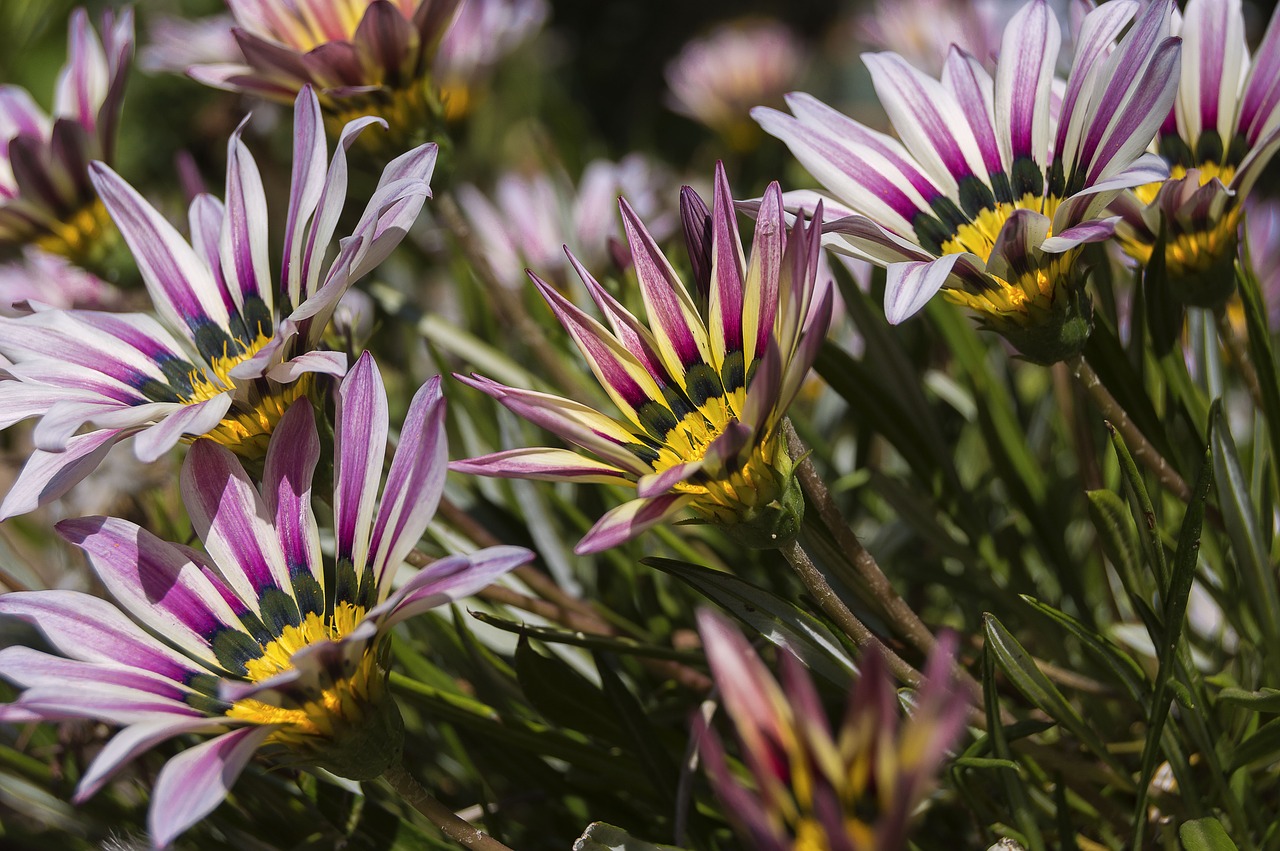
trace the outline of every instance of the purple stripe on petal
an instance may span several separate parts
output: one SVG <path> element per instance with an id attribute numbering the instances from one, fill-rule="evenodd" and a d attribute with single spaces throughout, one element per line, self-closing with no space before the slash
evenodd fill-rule
<path id="1" fill-rule="evenodd" d="M 181 702 L 189 692 L 174 681 L 144 669 L 129 668 L 118 664 L 88 662 L 55 656 L 23 646 L 12 646 L 0 649 L 0 676 L 22 688 L 52 687 L 63 686 L 73 693 L 80 685 L 96 683 L 114 685 L 174 701 Z"/>
<path id="2" fill-rule="evenodd" d="M 11 712 L 29 713 L 40 720 L 94 719 L 105 723 L 122 725 L 166 719 L 199 717 L 203 714 L 184 703 L 111 683 L 81 681 L 74 690 L 63 684 L 32 688 L 23 692 L 15 703 L 0 707 L 0 722 L 26 720 L 4 717 Z"/>
<path id="3" fill-rule="evenodd" d="M 227 582 L 249 609 L 258 612 L 258 599 L 269 589 L 288 590 L 290 586 L 287 565 L 265 505 L 234 454 L 224 447 L 208 440 L 198 440 L 189 449 L 181 471 L 181 493 L 194 529 Z"/>
<path id="4" fill-rule="evenodd" d="M 236 730 L 186 750 L 169 760 L 158 775 L 152 795 L 148 824 L 152 842 L 161 849 L 219 805 L 226 797 L 230 788 L 249 760 L 275 728 L 270 725 Z"/>
<path id="5" fill-rule="evenodd" d="M 320 444 L 311 405 L 304 400 L 293 404 L 278 423 L 269 444 L 263 477 L 263 497 L 268 517 L 272 520 L 290 576 L 304 572 L 324 586 L 324 575 L 317 525 L 311 505 L 311 491 L 314 472 L 320 456 Z"/>
<path id="6" fill-rule="evenodd" d="M 38 627 L 52 646 L 70 658 L 88 662 L 122 665 L 150 671 L 176 681 L 184 681 L 192 674 L 203 670 L 186 657 L 172 650 L 144 632 L 115 606 L 103 599 L 79 591 L 59 590 L 14 592 L 0 596 L 0 613 L 19 618 Z"/>
<path id="7" fill-rule="evenodd" d="M 1048 153 L 1049 91 L 1060 46 L 1060 31 L 1056 18 L 1044 0 L 1033 0 L 1016 13 L 1005 29 L 997 71 L 995 91 L 996 123 L 1006 135 L 1009 150 L 1006 159 L 1010 166 L 1018 159 L 1028 159 L 1043 165 Z"/>
<path id="8" fill-rule="evenodd" d="M 387 478 L 370 542 L 374 578 L 381 596 L 390 590 L 389 575 L 396 570 L 421 537 L 434 514 L 442 495 L 448 466 L 447 436 L 445 432 L 446 405 L 440 391 L 440 377 L 436 376 L 426 382 L 415 395 L 409 407 Z"/>
<path id="9" fill-rule="evenodd" d="M 743 304 L 745 274 L 743 249 L 739 237 L 734 204 L 723 162 L 716 161 L 711 222 L 712 243 L 711 254 L 710 320 L 712 334 L 722 335 L 721 360 L 727 353 L 743 351 Z M 757 260 L 754 252 L 764 250 L 758 234 L 756 245 L 753 249 L 753 261 Z M 776 244 L 780 238 L 780 234 L 771 231 L 769 235 Z M 776 209 L 770 213 L 780 213 L 780 199 L 774 198 Z M 768 213 L 763 212 L 759 215 L 766 220 L 775 218 Z M 776 227 L 776 222 L 769 220 L 769 227 Z"/>
<path id="10" fill-rule="evenodd" d="M 801 219 L 787 233 L 779 183 L 770 183 L 762 197 L 753 238 L 746 288 L 746 297 L 742 319 L 746 371 L 750 372 L 750 366 L 763 352 L 773 337 L 779 303 L 791 298 L 806 285 L 804 281 L 786 275 L 787 262 L 794 243 L 804 231 Z M 817 215 L 822 216 L 822 204 L 818 201 Z M 784 293 L 784 276 L 786 277 L 786 289 Z"/>
<path id="11" fill-rule="evenodd" d="M 1246 138 L 1251 145 L 1256 143 L 1259 137 L 1272 123 L 1277 105 L 1280 100 L 1280 14 L 1273 13 L 1265 34 L 1251 65 L 1241 101 L 1238 129 L 1246 134 Z"/>
<path id="12" fill-rule="evenodd" d="M 334 494 L 335 531 L 338 557 L 350 559 L 359 577 L 367 561 L 370 530 L 386 445 L 388 428 L 387 400 L 380 372 L 371 355 L 365 351 L 339 387 L 336 410 L 335 451 L 337 483 Z"/>
<path id="13" fill-rule="evenodd" d="M 705 361 L 698 342 L 706 339 L 706 332 L 692 307 L 690 298 L 664 255 L 629 203 L 624 198 L 619 200 L 626 237 L 630 246 L 637 277 L 641 286 L 648 316 L 660 341 L 670 347 L 679 364 L 668 364 L 672 371 L 682 375 L 689 367 Z"/>
<path id="14" fill-rule="evenodd" d="M 983 164 L 989 175 L 1005 171 L 992 123 L 993 109 L 992 99 L 994 83 L 979 61 L 958 46 L 952 45 L 945 64 L 942 80 L 955 97 L 969 124 L 981 155 Z"/>
<path id="15" fill-rule="evenodd" d="M 219 247 L 220 260 L 224 278 L 243 316 L 245 305 L 260 301 L 269 317 L 273 308 L 273 285 L 270 277 L 268 259 L 268 217 L 265 193 L 260 174 L 253 157 L 240 139 L 243 122 L 228 142 L 228 161 L 225 192 L 226 202 Z M 254 334 L 258 329 L 246 326 L 247 333 Z"/>
<path id="16" fill-rule="evenodd" d="M 302 280 L 300 266 L 305 228 L 320 199 L 325 181 L 327 150 L 319 102 L 312 88 L 308 84 L 298 92 L 294 107 L 294 137 L 293 160 L 289 202 L 286 223 L 281 279 L 289 308 L 295 307 L 302 302 Z"/>
<path id="17" fill-rule="evenodd" d="M 1054 157 L 1064 160 L 1069 168 L 1075 161 L 1081 127 L 1084 121 L 1088 96 L 1098 84 L 1097 69 L 1106 59 L 1116 38 L 1137 11 L 1137 4 L 1128 0 L 1112 0 L 1093 10 L 1085 17 L 1076 40 L 1073 63 L 1064 93 L 1054 148 Z M 1080 102 L 1082 95 L 1087 97 L 1085 103 Z"/>
<path id="18" fill-rule="evenodd" d="M 663 522 L 681 511 L 691 501 L 689 496 L 678 494 L 671 494 L 648 499 L 637 499 L 629 501 L 607 512 L 575 546 L 575 553 L 582 555 L 598 552 L 617 546 L 640 535 L 644 531 Z"/>
<path id="19" fill-rule="evenodd" d="M 621 303 L 605 290 L 566 247 L 565 253 L 571 265 L 582 281 L 591 297 L 608 322 L 610 328 L 624 348 L 636 358 L 644 369 L 650 374 L 661 388 L 676 386 L 657 352 L 651 333 Z"/>
<path id="20" fill-rule="evenodd" d="M 223 598 L 225 589 L 215 588 L 212 580 L 182 552 L 132 523 L 114 518 L 90 517 L 61 521 L 56 528 L 65 539 L 85 551 L 95 572 L 116 600 L 131 614 L 185 651 L 208 661 L 215 661 L 208 642 L 223 629 L 239 629 L 239 620 Z"/>

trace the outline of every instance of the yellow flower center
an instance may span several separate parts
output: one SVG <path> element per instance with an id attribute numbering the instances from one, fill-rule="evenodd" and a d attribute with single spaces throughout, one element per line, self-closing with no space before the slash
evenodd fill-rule
<path id="1" fill-rule="evenodd" d="M 993 208 L 983 208 L 970 223 L 962 224 L 953 236 L 940 246 L 943 255 L 966 252 L 976 255 L 985 262 L 989 261 L 998 236 L 1008 219 L 1016 210 L 1026 209 L 1038 212 L 1052 219 L 1059 202 L 1056 198 L 1045 198 L 1028 194 L 1014 204 L 999 203 Z"/>
<path id="2" fill-rule="evenodd" d="M 1182 231 L 1174 223 L 1170 223 L 1165 249 L 1166 274 L 1174 278 L 1189 278 L 1212 269 L 1225 253 L 1235 251 L 1242 208 L 1240 204 L 1229 201 L 1226 211 L 1218 220 L 1207 223 L 1207 229 Z M 1216 177 L 1228 187 L 1236 172 L 1235 166 L 1207 162 L 1199 165 L 1199 186 L 1205 186 Z M 1141 235 L 1121 240 L 1122 248 L 1132 257 L 1144 265 L 1149 264 L 1154 245 L 1144 240 Z M 1152 205 L 1165 182 L 1156 182 L 1141 186 L 1134 191 L 1139 200 L 1146 205 Z M 1183 180 L 1189 171 L 1184 166 L 1176 165 L 1171 168 L 1169 181 Z"/>
<path id="3" fill-rule="evenodd" d="M 33 245 L 46 252 L 62 256 L 80 265 L 94 265 L 93 260 L 102 258 L 114 248 L 118 235 L 103 204 L 96 199 L 65 220 L 52 226 L 49 232 L 35 239 Z"/>
<path id="4" fill-rule="evenodd" d="M 363 708 L 376 699 L 382 687 L 374 650 L 368 649 L 354 672 L 323 690 L 300 708 L 278 707 L 253 698 L 239 700 L 226 712 L 229 717 L 255 724 L 283 726 L 268 739 L 280 743 L 297 743 L 307 737 L 331 737 L 342 723 L 357 720 L 363 715 Z M 348 603 L 339 603 L 330 617 L 310 612 L 299 626 L 286 626 L 276 639 L 263 646 L 261 656 L 246 665 L 246 678 L 252 682 L 259 682 L 292 669 L 292 656 L 300 650 L 315 643 L 339 640 L 353 630 L 365 616 L 365 608 Z"/>
<path id="5" fill-rule="evenodd" d="M 209 400 L 236 386 L 236 382 L 230 376 L 230 372 L 237 366 L 252 358 L 272 339 L 268 336 L 263 335 L 250 342 L 236 340 L 238 352 L 234 354 L 229 353 L 230 343 L 224 343 L 222 356 L 212 359 L 205 370 L 197 369 L 188 374 L 192 390 L 184 401 L 189 405 Z"/>
<path id="6" fill-rule="evenodd" d="M 777 499 L 780 493 L 781 477 L 774 468 L 780 432 L 773 428 L 768 436 L 751 447 L 747 453 L 729 461 L 725 469 L 693 477 L 674 486 L 672 490 L 694 497 L 692 508 L 708 522 L 731 525 L 744 519 L 757 509 Z M 722 396 L 706 400 L 700 409 L 688 415 L 665 435 L 658 457 L 653 463 L 654 472 L 662 472 L 674 466 L 703 459 L 709 447 L 738 417 L 735 407 Z"/>
<path id="7" fill-rule="evenodd" d="M 271 32 L 279 40 L 300 52 L 306 52 L 331 41 L 350 41 L 354 36 L 360 23 L 372 0 L 329 0 L 319 4 L 309 2 L 275 3 L 277 10 L 273 18 Z M 316 8 L 322 8 L 326 13 L 323 21 L 316 13 Z"/>

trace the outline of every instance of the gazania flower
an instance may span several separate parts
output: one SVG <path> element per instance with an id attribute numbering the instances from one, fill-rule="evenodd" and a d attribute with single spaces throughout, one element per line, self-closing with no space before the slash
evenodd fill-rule
<path id="1" fill-rule="evenodd" d="M 499 61 L 527 40 L 543 26 L 550 12 L 547 0 L 466 0 L 461 6 L 454 21 L 441 40 L 433 68 L 442 90 L 441 99 L 447 120 L 457 120 L 472 108 L 476 88 Z"/>
<path id="2" fill-rule="evenodd" d="M 339 122 L 363 115 L 377 115 L 387 120 L 399 137 L 422 130 L 439 107 L 437 88 L 429 73 L 441 39 L 457 13 L 459 0 L 226 0 L 237 25 L 233 30 L 244 58 L 244 64 L 195 65 L 188 70 L 192 77 L 211 86 L 290 101 L 306 85 L 314 86 L 326 111 Z"/>
<path id="3" fill-rule="evenodd" d="M 588 163 L 576 188 L 562 171 L 538 172 L 528 175 L 510 172 L 499 178 L 491 200 L 471 184 L 462 185 L 457 192 L 458 203 L 484 249 L 486 259 L 500 282 L 516 288 L 524 283 L 526 268 L 535 268 L 559 285 L 570 273 L 563 249 L 567 245 L 584 266 L 593 267 L 608 261 L 621 233 L 609 209 L 619 195 L 624 195 L 659 243 L 676 231 L 679 220 L 674 206 L 665 204 L 659 192 L 670 177 L 642 154 L 633 153 L 616 162 L 599 159 Z"/>
<path id="4" fill-rule="evenodd" d="M 665 75 L 669 91 L 668 102 L 672 109 L 717 131 L 731 144 L 741 149 L 754 146 L 760 131 L 749 121 L 749 109 L 756 104 L 780 102 L 783 94 L 797 83 L 803 70 L 805 47 L 799 38 L 780 21 L 758 20 L 719 26 L 706 37 L 689 42 L 666 67 Z"/>
<path id="5" fill-rule="evenodd" d="M 152 842 L 163 847 L 219 804 L 254 753 L 260 750 L 286 764 L 314 764 L 356 780 L 375 778 L 398 758 L 403 734 L 398 710 L 387 692 L 387 638 L 396 622 L 474 593 L 533 556 L 521 547 L 498 547 L 438 560 L 393 591 L 391 578 L 424 531 L 440 499 L 447 465 L 443 407 L 438 378 L 425 385 L 412 400 L 380 501 L 377 497 L 388 431 L 387 399 L 377 367 L 365 353 L 338 391 L 335 439 L 334 560 L 323 557 L 310 493 L 321 448 L 310 403 L 291 405 L 269 447 L 261 489 L 255 487 L 232 453 L 210 440 L 197 440 L 185 459 L 181 489 L 203 551 L 162 541 L 128 521 L 100 516 L 61 522 L 58 532 L 85 551 L 94 570 L 120 607 L 83 593 L 61 590 L 10 593 L 0 597 L 0 611 L 37 625 L 61 657 L 19 646 L 0 650 L 0 672 L 24 690 L 15 702 L 0 708 L 0 720 L 11 723 L 86 718 L 124 727 L 84 772 L 75 799 L 87 799 L 135 756 L 177 735 L 206 732 L 215 736 L 169 760 L 157 778 L 149 817 Z"/>
<path id="6" fill-rule="evenodd" d="M 339 299 L 350 284 L 378 265 L 399 242 L 426 200 L 437 146 L 421 145 L 389 164 L 353 233 L 341 241 L 334 261 L 321 273 L 345 198 L 347 170 L 344 151 L 354 135 L 378 119 L 362 119 L 348 125 L 329 165 L 317 98 L 306 88 L 296 103 L 294 165 L 278 294 L 270 276 L 266 201 L 257 165 L 236 132 L 230 141 L 225 203 L 207 194 L 196 197 L 190 208 L 190 244 L 146 201 L 103 163 L 91 166 L 93 182 L 135 257 L 158 316 L 44 309 L 22 318 L 0 318 L 0 353 L 13 362 L 0 386 L 0 426 L 39 416 L 33 435 L 37 449 L 0 507 L 0 518 L 21 514 L 60 495 L 91 471 L 111 444 L 135 434 L 134 450 L 141 461 L 155 460 L 182 439 L 206 435 L 248 457 L 262 456 L 267 437 L 289 403 L 307 393 L 313 373 L 344 374 L 345 354 L 314 350 Z"/>
<path id="7" fill-rule="evenodd" d="M 72 13 L 69 28 L 68 61 L 59 75 L 52 116 L 46 115 L 26 91 L 15 86 L 0 86 L 0 249 L 33 244 L 46 251 L 60 254 L 82 265 L 94 265 L 114 246 L 114 235 L 87 175 L 90 160 L 111 160 L 133 45 L 133 13 L 104 14 L 101 40 L 94 31 L 83 8 Z"/>
<path id="8" fill-rule="evenodd" d="M 1120 236 L 1127 253 L 1147 265 L 1163 226 L 1165 272 L 1183 302 L 1200 307 L 1220 307 L 1234 290 L 1233 264 L 1244 201 L 1280 145 L 1280 15 L 1274 15 L 1256 55 L 1251 58 L 1245 40 L 1241 0 L 1189 0 L 1179 28 L 1185 47 L 1176 101 L 1157 137 L 1156 146 L 1172 168 L 1168 181 L 1143 187 L 1117 201 L 1116 209 L 1125 217 Z"/>
<path id="9" fill-rule="evenodd" d="M 0 315 L 19 315 L 29 312 L 29 304 L 34 303 L 64 308 L 83 307 L 110 309 L 120 304 L 121 294 L 118 289 L 60 255 L 52 254 L 28 245 L 23 251 L 20 259 L 0 265 Z"/>
<path id="10" fill-rule="evenodd" d="M 831 318 L 831 290 L 826 288 L 814 307 L 815 281 L 820 247 L 815 225 L 786 227 L 780 189 L 772 183 L 761 202 L 750 259 L 743 257 L 730 190 L 722 165 L 717 167 L 712 210 L 689 188 L 684 191 L 684 218 L 699 300 L 684 286 L 625 198 L 619 202 L 648 320 L 647 327 L 606 291 L 570 253 L 570 259 L 608 325 L 594 319 L 537 276 L 530 275 L 621 413 L 614 418 L 570 399 L 508 387 L 480 377 L 461 380 L 496 398 L 507 408 L 597 456 L 598 460 L 557 448 L 516 449 L 453 463 L 453 469 L 489 476 L 611 483 L 635 487 L 638 496 L 606 514 L 576 546 L 579 553 L 608 549 L 687 509 L 704 521 L 733 527 L 739 539 L 754 546 L 778 546 L 795 537 L 803 511 L 803 500 L 793 479 L 780 423 L 808 371 Z"/>
<path id="11" fill-rule="evenodd" d="M 1113 40 L 1132 20 L 1137 4 L 1123 0 L 1102 4 L 1084 19 L 1071 71 L 1057 107 L 1053 74 L 1060 43 L 1059 25 L 1045 0 L 1034 0 L 1015 14 L 1007 27 L 994 81 L 975 58 L 953 47 L 940 83 L 889 52 L 864 56 L 877 90 L 902 142 L 869 129 L 802 93 L 787 99 L 794 116 L 763 107 L 752 112 L 767 132 L 785 141 L 799 161 L 839 200 L 826 199 L 827 232 L 835 249 L 861 253 L 888 268 L 885 310 L 891 322 L 903 322 L 943 287 L 950 299 L 976 310 L 984 322 L 1004 334 L 1030 359 L 1051 363 L 1079 352 L 1089 328 L 1080 257 L 1082 245 L 1111 237 L 1115 221 L 1101 217 L 1107 205 L 1123 189 L 1163 178 L 1167 170 L 1157 157 L 1143 153 L 1173 102 L 1180 44 L 1170 36 L 1168 0 L 1147 4 L 1116 48 Z M 790 196 L 789 207 L 812 205 L 813 192 Z"/>
<path id="12" fill-rule="evenodd" d="M 772 676 L 746 640 L 724 619 L 705 609 L 698 613 L 699 629 L 714 678 L 741 748 L 751 787 L 730 770 L 723 745 L 713 728 L 703 731 L 698 745 L 716 793 L 747 851 L 893 851 L 905 847 L 911 817 L 931 791 L 946 754 L 962 734 L 970 707 L 952 676 L 954 641 L 942 640 L 928 662 L 924 685 L 914 696 L 914 710 L 905 724 L 900 722 L 897 696 L 882 658 L 874 653 L 863 656 L 861 675 L 850 696 L 848 710 L 834 734 L 810 677 L 800 662 L 788 652 L 779 653 L 781 683 Z"/>
<path id="13" fill-rule="evenodd" d="M 954 44 L 984 64 L 1000 50 L 1002 22 L 1016 11 L 1018 5 L 1010 0 L 876 0 L 853 21 L 853 34 L 859 43 L 876 49 L 893 51 L 915 66 L 936 75 L 943 70 L 943 61 Z"/>

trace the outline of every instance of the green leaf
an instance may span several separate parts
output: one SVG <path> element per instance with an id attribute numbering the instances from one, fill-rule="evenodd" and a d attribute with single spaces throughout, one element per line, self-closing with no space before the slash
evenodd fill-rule
<path id="1" fill-rule="evenodd" d="M 617 719 L 614 707 L 601 691 L 564 661 L 554 657 L 544 656 L 535 651 L 526 636 L 522 636 L 515 651 L 515 666 L 518 680 L 525 695 L 537 710 L 549 721 L 560 726 L 581 731 L 613 743 L 618 742 L 623 735 L 623 730 Z"/>
<path id="2" fill-rule="evenodd" d="M 1166 226 L 1162 219 L 1160 231 L 1142 276 L 1142 290 L 1146 306 L 1146 323 L 1156 355 L 1168 353 L 1179 338 L 1182 328 L 1183 306 L 1174 294 L 1167 277 L 1165 260 Z"/>
<path id="3" fill-rule="evenodd" d="M 1278 379 L 1267 316 L 1258 282 L 1253 273 L 1242 264 L 1237 264 L 1237 280 L 1244 307 L 1250 356 L 1257 374 L 1262 394 L 1262 406 L 1267 425 L 1273 488 L 1280 490 L 1280 379 Z"/>
<path id="4" fill-rule="evenodd" d="M 1001 720 L 998 691 L 995 679 L 996 656 L 989 641 L 983 650 L 983 675 L 982 684 L 985 710 L 988 724 L 987 739 L 995 759 L 1015 764 Z M 1032 811 L 1029 793 L 1020 771 L 1000 771 L 999 775 L 1014 820 L 1032 851 L 1045 851 L 1046 846 L 1040 833 L 1036 817 Z"/>
<path id="5" fill-rule="evenodd" d="M 1090 629 L 1075 618 L 1029 596 L 1022 594 L 1022 599 L 1040 613 L 1062 626 L 1079 639 L 1085 647 L 1102 662 L 1135 701 L 1144 703 L 1148 695 L 1149 687 L 1144 673 L 1140 665 L 1114 643 Z"/>
<path id="6" fill-rule="evenodd" d="M 1275 719 L 1264 725 L 1238 745 L 1231 754 L 1231 759 L 1227 769 L 1229 773 L 1256 763 L 1272 763 L 1280 759 L 1280 719 Z"/>
<path id="7" fill-rule="evenodd" d="M 1218 695 L 1218 699 L 1222 702 L 1260 713 L 1280 713 L 1280 689 L 1265 688 L 1252 692 L 1237 688 L 1229 687 L 1222 690 Z"/>
<path id="8" fill-rule="evenodd" d="M 720 605 L 771 642 L 791 650 L 814 671 L 842 688 L 848 688 L 850 677 L 857 674 L 857 665 L 834 634 L 818 619 L 779 596 L 759 588 L 733 575 L 675 560 L 662 558 L 647 558 L 642 562 L 683 580 L 702 594 Z"/>
<path id="9" fill-rule="evenodd" d="M 985 612 L 983 617 L 987 642 L 997 664 L 1015 687 L 1034 704 L 1068 730 L 1114 770 L 1118 774 L 1117 782 L 1124 782 L 1119 778 L 1128 778 L 1128 772 L 1114 757 L 1092 727 L 1066 699 L 1052 682 L 1041 672 L 1025 649 L 994 615 Z"/>
<path id="10" fill-rule="evenodd" d="M 1133 595 L 1141 587 L 1139 554 L 1141 546 L 1132 521 L 1132 515 L 1119 496 L 1110 490 L 1092 490 L 1086 492 L 1091 518 L 1106 556 L 1116 568 L 1127 590 Z"/>
<path id="11" fill-rule="evenodd" d="M 1219 485 L 1218 502 L 1246 594 L 1246 602 L 1251 608 L 1269 646 L 1280 648 L 1280 597 L 1258 523 L 1258 517 L 1249 490 L 1249 482 L 1240 462 L 1232 436 L 1219 405 L 1213 408 L 1211 445 L 1215 478 Z"/>
<path id="12" fill-rule="evenodd" d="M 1140 529 L 1146 530 L 1146 535 L 1140 536 L 1145 555 L 1154 568 L 1156 579 L 1162 589 L 1168 585 L 1168 570 L 1154 507 L 1142 476 L 1123 438 L 1115 428 L 1108 425 L 1110 436 L 1130 498 L 1134 507 L 1134 518 Z M 1129 588 L 1130 593 L 1141 600 L 1150 597 L 1140 589 Z"/>
<path id="13" fill-rule="evenodd" d="M 1221 824 L 1216 818 L 1207 817 L 1183 823 L 1179 829 L 1179 836 L 1185 851 L 1237 851 L 1237 847 L 1228 836 Z"/>
<path id="14" fill-rule="evenodd" d="M 590 825 L 579 839 L 573 844 L 573 851 L 681 851 L 681 849 L 668 845 L 658 845 L 634 838 L 623 829 L 601 822 L 597 822 Z"/>

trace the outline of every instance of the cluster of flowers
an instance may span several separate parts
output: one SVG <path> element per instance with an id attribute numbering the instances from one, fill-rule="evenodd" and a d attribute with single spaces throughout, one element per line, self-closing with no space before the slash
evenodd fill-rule
<path id="1" fill-rule="evenodd" d="M 942 290 L 1037 364 L 1078 359 L 1092 329 L 1086 282 L 1112 246 L 1142 266 L 1159 264 L 1181 304 L 1219 309 L 1230 296 L 1245 200 L 1280 143 L 1280 16 L 1250 59 L 1239 0 L 1191 0 L 1180 17 L 1169 0 L 1111 0 L 1077 17 L 1067 78 L 1058 78 L 1061 26 L 1046 0 L 1024 4 L 1005 26 L 996 61 L 950 46 L 939 80 L 890 51 L 864 57 L 897 139 L 852 120 L 805 93 L 749 112 L 762 130 L 782 140 L 827 192 L 785 191 L 774 181 L 758 199 L 736 202 L 723 166 L 716 168 L 710 202 L 685 186 L 675 217 L 650 198 L 647 165 L 632 159 L 587 176 L 577 210 L 529 217 L 557 187 L 548 179 L 504 178 L 497 207 L 471 186 L 458 194 L 510 286 L 522 265 L 612 402 L 614 411 L 473 375 L 459 379 L 576 448 L 521 447 L 448 463 L 439 378 L 413 396 L 381 488 L 390 417 L 380 371 L 367 351 L 353 363 L 325 339 L 343 294 L 393 253 L 429 199 L 438 149 L 424 137 L 464 112 L 469 81 L 545 17 L 545 7 L 442 0 L 231 0 L 236 60 L 191 68 L 197 81 L 294 103 L 293 169 L 277 278 L 272 277 L 265 182 L 238 129 L 229 140 L 224 198 L 199 193 L 189 203 L 189 240 L 109 166 L 132 47 L 130 13 L 106 17 L 99 37 L 82 11 L 71 19 L 71 61 L 60 78 L 52 119 L 15 87 L 0 88 L 0 244 L 64 258 L 67 270 L 33 256 L 31 268 L 80 282 L 46 294 L 30 282 L 0 315 L 0 429 L 33 419 L 31 456 L 0 506 L 0 519 L 26 514 L 68 493 L 122 440 L 145 462 L 187 445 L 180 490 L 201 549 L 163 541 L 131 522 L 103 516 L 62 521 L 57 532 L 82 550 L 119 607 L 77 591 L 30 591 L 0 595 L 0 611 L 34 623 L 61 656 L 17 646 L 0 650 L 0 674 L 24 691 L 0 711 L 4 722 L 93 718 L 123 727 L 82 778 L 77 797 L 92 795 L 130 758 L 182 733 L 213 736 L 168 762 L 153 791 L 151 839 L 163 846 L 210 811 L 257 750 L 357 779 L 377 777 L 399 758 L 402 723 L 387 690 L 388 630 L 407 617 L 475 592 L 534 557 L 521 547 L 494 547 L 397 576 L 440 503 L 447 469 L 475 475 L 621 485 L 636 495 L 601 517 L 576 547 L 581 554 L 610 549 L 680 515 L 726 528 L 745 546 L 783 547 L 798 535 L 804 506 L 784 422 L 833 320 L 835 296 L 821 258 L 823 246 L 887 268 L 886 317 L 902 323 Z M 937 652 L 910 725 L 898 732 L 895 695 L 871 654 L 837 742 L 797 661 L 785 655 L 781 688 L 734 629 L 708 613 L 700 621 L 708 657 L 756 782 L 742 788 L 714 735 L 703 740 L 712 780 L 753 848 L 898 848 L 909 817 L 969 714 L 952 676 L 952 648 Z M 801 66 L 787 38 L 728 29 L 690 51 L 668 70 L 682 110 L 738 139 L 746 109 Z M 376 123 L 395 147 L 351 233 L 334 240 L 348 189 L 348 149 Z M 75 269 L 95 269 L 116 238 L 128 246 L 152 303 L 148 312 L 122 313 Z M 633 269 L 645 317 L 637 317 L 590 272 L 611 254 Z M 715 37 L 752 78 L 714 85 Z M 622 241 L 600 229 L 602 199 L 621 191 Z M 687 248 L 688 283 L 659 246 L 679 226 Z M 332 547 L 323 546 L 312 496 L 332 506 Z M 594 303 L 599 319 L 566 296 L 570 267 Z M 321 465 L 321 434 L 332 432 L 333 466 Z M 748 251 L 739 232 L 739 212 L 755 219 Z M 581 238 L 563 268 L 554 247 Z"/>

